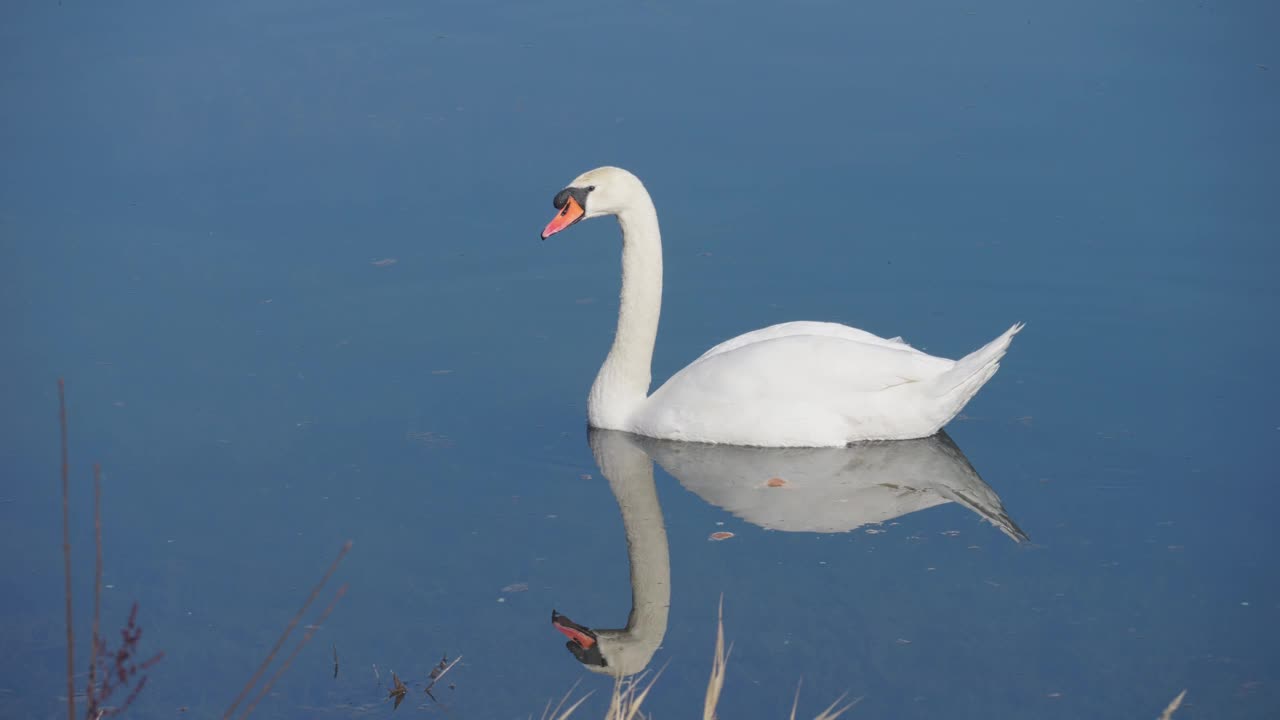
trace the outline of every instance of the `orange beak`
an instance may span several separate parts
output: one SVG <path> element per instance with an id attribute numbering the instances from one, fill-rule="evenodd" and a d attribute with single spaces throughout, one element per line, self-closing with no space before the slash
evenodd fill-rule
<path id="1" fill-rule="evenodd" d="M 579 221 L 584 215 L 584 210 L 573 197 L 569 197 L 561 210 L 546 227 L 540 236 L 543 240 Z"/>
<path id="2" fill-rule="evenodd" d="M 567 618 L 553 611 L 553 626 L 557 630 L 576 643 L 584 650 L 593 647 L 596 643 L 596 637 L 590 633 L 590 630 L 573 622 Z"/>

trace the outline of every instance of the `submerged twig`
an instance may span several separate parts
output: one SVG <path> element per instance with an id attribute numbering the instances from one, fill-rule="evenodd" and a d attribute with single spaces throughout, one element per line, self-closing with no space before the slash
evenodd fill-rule
<path id="1" fill-rule="evenodd" d="M 330 603 L 315 622 L 309 626 L 307 631 L 297 644 L 292 652 L 283 662 L 274 674 L 263 686 L 258 694 L 241 716 L 241 720 L 247 718 L 255 707 L 269 691 L 282 674 L 286 671 L 296 657 L 309 641 L 316 631 L 324 622 L 348 589 L 348 584 L 343 584 L 336 592 L 334 597 Z M 352 545 L 349 540 L 344 547 L 343 554 Z"/>
<path id="2" fill-rule="evenodd" d="M 313 589 L 305 602 L 288 624 L 284 631 L 259 667 L 224 714 L 222 719 L 227 720 L 256 684 L 305 612 L 351 548 L 353 543 L 349 539 L 343 546 L 336 558 Z"/>

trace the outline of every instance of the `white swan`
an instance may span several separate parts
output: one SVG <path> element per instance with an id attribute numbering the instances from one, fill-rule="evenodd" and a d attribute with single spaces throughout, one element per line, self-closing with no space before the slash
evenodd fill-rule
<path id="1" fill-rule="evenodd" d="M 863 440 L 909 439 L 930 436 L 951 420 L 996 371 L 1014 335 L 1024 326 L 1016 324 L 990 343 L 957 361 L 931 356 L 909 346 L 901 338 L 887 339 L 844 325 L 821 322 L 789 322 L 749 332 L 711 348 L 649 396 L 652 357 L 660 313 L 662 285 L 662 250 L 657 216 L 652 200 L 640 180 L 622 168 L 602 167 L 582 174 L 555 196 L 554 206 L 560 211 L 542 233 L 543 240 L 583 219 L 616 214 L 623 234 L 621 299 L 615 341 L 591 388 L 588 404 L 589 425 L 664 439 L 766 447 L 836 447 Z"/>

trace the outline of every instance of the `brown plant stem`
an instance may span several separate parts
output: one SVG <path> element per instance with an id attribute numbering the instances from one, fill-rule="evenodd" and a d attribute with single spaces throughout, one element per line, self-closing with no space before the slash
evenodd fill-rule
<path id="1" fill-rule="evenodd" d="M 71 548 L 69 528 L 69 474 L 67 418 L 65 400 L 65 386 L 63 378 L 58 378 L 59 416 L 61 435 L 62 522 L 65 588 L 65 616 L 67 640 L 67 693 L 69 720 L 76 720 L 76 706 L 74 684 L 74 645 L 71 568 Z"/>
<path id="2" fill-rule="evenodd" d="M 305 602 L 288 624 L 284 631 L 259 667 L 224 714 L 223 719 L 227 720 L 250 692 L 310 605 L 315 599 L 329 578 L 336 570 L 352 546 L 352 541 L 348 540 L 341 549 L 337 557 L 313 589 Z"/>
<path id="3" fill-rule="evenodd" d="M 96 708 L 95 688 L 96 684 L 96 668 L 100 642 L 100 614 L 103 568 L 102 526 L 101 517 L 101 464 L 95 463 L 93 467 L 94 493 L 94 522 L 96 555 L 95 568 L 94 601 L 91 653 L 87 694 L 87 703 L 91 709 Z"/>

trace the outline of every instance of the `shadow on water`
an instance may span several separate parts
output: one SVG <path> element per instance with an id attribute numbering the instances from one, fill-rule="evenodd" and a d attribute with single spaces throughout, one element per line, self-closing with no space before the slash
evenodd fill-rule
<path id="1" fill-rule="evenodd" d="M 662 642 L 667 629 L 671 594 L 670 550 L 652 469 L 655 461 L 684 486 L 703 500 L 761 528 L 792 532 L 841 533 L 952 502 L 962 505 L 996 527 L 1017 543 L 1029 538 L 1007 514 L 997 493 L 985 483 L 946 432 L 918 440 L 862 443 L 846 448 L 766 448 L 686 443 L 652 439 L 621 432 L 592 429 L 588 437 L 595 459 L 618 503 L 627 543 L 633 606 L 623 629 L 591 629 L 553 610 L 552 625 L 569 638 L 565 646 L 590 671 L 621 677 L 643 672 Z"/>

